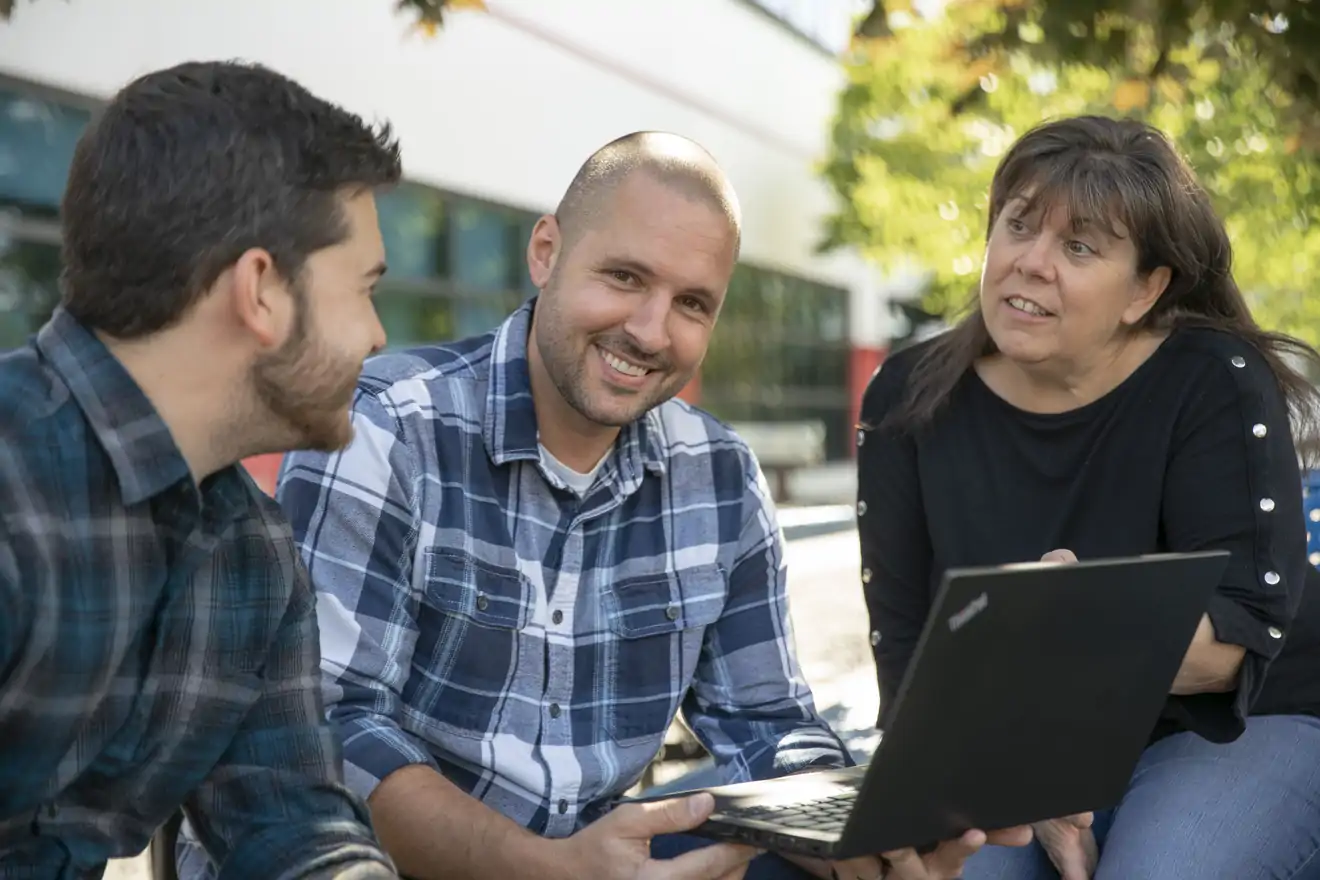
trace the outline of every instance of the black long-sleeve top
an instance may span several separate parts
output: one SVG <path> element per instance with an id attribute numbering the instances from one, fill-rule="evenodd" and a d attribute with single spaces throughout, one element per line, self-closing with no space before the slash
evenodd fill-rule
<path id="1" fill-rule="evenodd" d="M 1218 548 L 1233 554 L 1208 611 L 1218 640 L 1247 648 L 1236 691 L 1170 698 L 1153 737 L 1189 728 L 1216 742 L 1239 736 L 1249 714 L 1316 713 L 1320 706 L 1320 601 L 1301 602 L 1308 567 L 1299 468 L 1283 395 L 1261 355 L 1245 341 L 1217 330 L 1183 329 L 1173 333 L 1122 385 L 1096 401 L 1063 414 L 1034 414 L 1015 408 L 992 391 L 969 369 L 931 422 L 914 430 L 882 423 L 904 398 L 912 368 L 929 343 L 898 352 L 875 374 L 865 395 L 858 438 L 858 519 L 864 582 L 882 701 L 880 727 L 905 672 L 944 570 L 954 567 L 1036 560 L 1051 549 L 1068 548 L 1081 559 Z"/>

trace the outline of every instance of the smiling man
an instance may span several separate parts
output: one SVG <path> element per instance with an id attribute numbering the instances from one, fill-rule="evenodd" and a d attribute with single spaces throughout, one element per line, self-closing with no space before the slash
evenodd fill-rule
<path id="1" fill-rule="evenodd" d="M 353 414 L 358 439 L 342 453 L 289 456 L 278 495 L 293 521 L 318 592 L 328 706 L 344 742 L 347 780 L 368 801 L 381 838 L 408 876 L 632 877 L 649 861 L 651 836 L 698 825 L 710 805 L 607 809 L 642 775 L 679 708 L 733 780 L 844 764 L 843 747 L 817 716 L 789 637 L 779 531 L 759 468 L 745 445 L 721 423 L 675 399 L 704 358 L 738 254 L 741 225 L 736 198 L 721 170 L 702 148 L 676 135 L 640 132 L 601 148 L 580 170 L 555 213 L 539 219 L 527 248 L 528 266 L 541 293 L 488 336 L 377 358 L 365 370 Z M 668 876 L 718 878 L 739 870 L 755 853 L 725 846 L 700 848 L 667 866 Z"/>
<path id="2" fill-rule="evenodd" d="M 678 135 L 639 132 L 606 145 L 583 165 L 555 213 L 539 219 L 527 248 L 528 269 L 541 294 L 487 336 L 377 358 L 367 365 L 354 408 L 355 442 L 339 454 L 300 453 L 287 457 L 278 497 L 295 525 L 319 600 L 327 705 L 344 744 L 347 783 L 368 800 L 377 832 L 404 874 L 412 877 L 669 878 L 803 877 L 798 866 L 731 846 L 706 846 L 680 835 L 710 814 L 710 798 L 609 808 L 639 779 L 679 710 L 732 782 L 848 763 L 841 744 L 818 716 L 796 660 L 787 611 L 781 535 L 761 471 L 746 445 L 722 423 L 674 398 L 703 362 L 739 252 L 740 218 L 736 198 L 723 172 L 703 149 Z M 952 877 L 965 853 L 953 842 L 912 873 L 895 864 L 894 878 Z"/>

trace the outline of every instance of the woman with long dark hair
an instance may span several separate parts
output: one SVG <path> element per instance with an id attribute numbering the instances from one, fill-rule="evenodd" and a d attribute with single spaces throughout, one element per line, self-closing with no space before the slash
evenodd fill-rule
<path id="1" fill-rule="evenodd" d="M 1320 877 L 1320 605 L 1302 599 L 1308 566 L 1295 437 L 1315 437 L 1318 394 L 1301 370 L 1320 359 L 1309 346 L 1258 327 L 1233 279 L 1228 234 L 1194 175 L 1162 133 L 1136 121 L 1084 116 L 1046 123 L 1023 136 L 1003 159 L 992 181 L 985 261 L 976 308 L 949 332 L 892 356 L 866 391 L 860 428 L 858 522 L 882 707 L 888 706 L 907 667 L 941 576 L 950 567 L 1224 548 L 1233 554 L 1121 805 L 1098 815 L 1040 823 L 1030 848 L 987 847 L 967 862 L 966 878 L 1097 878 L 1101 880 Z"/>

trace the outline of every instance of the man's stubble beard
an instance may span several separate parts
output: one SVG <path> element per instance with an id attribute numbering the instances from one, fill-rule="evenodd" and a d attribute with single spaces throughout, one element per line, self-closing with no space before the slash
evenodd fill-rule
<path id="1" fill-rule="evenodd" d="M 336 358 L 323 341 L 312 334 L 307 298 L 303 290 L 295 288 L 296 319 L 292 335 L 278 350 L 260 358 L 252 369 L 252 385 L 257 403 L 256 419 L 262 425 L 253 425 L 254 433 L 271 435 L 275 444 L 287 449 L 308 449 L 332 453 L 346 447 L 353 439 L 353 430 L 347 414 L 360 373 L 361 364 L 348 364 Z"/>
<path id="2" fill-rule="evenodd" d="M 603 342 L 641 363 L 665 371 L 673 367 L 668 358 L 658 363 L 656 358 L 644 355 L 629 340 L 618 334 L 597 334 L 586 337 L 581 354 L 570 350 L 562 343 L 569 338 L 556 307 L 557 270 L 552 270 L 551 276 L 537 301 L 533 332 L 541 362 L 550 380 L 566 403 L 587 421 L 604 427 L 621 428 L 644 417 L 646 413 L 675 396 L 690 378 L 670 375 L 647 397 L 635 396 L 625 415 L 616 415 L 598 410 L 593 404 L 586 389 L 587 358 L 599 357 L 593 350 L 597 342 Z"/>

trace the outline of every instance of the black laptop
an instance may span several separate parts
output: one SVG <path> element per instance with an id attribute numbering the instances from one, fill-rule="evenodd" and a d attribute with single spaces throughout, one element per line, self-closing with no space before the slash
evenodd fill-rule
<path id="1" fill-rule="evenodd" d="M 705 789 L 716 796 L 715 814 L 692 833 L 777 851 L 831 859 L 844 859 L 911 846 L 924 849 L 973 829 L 995 830 L 1117 805 L 1154 727 L 1188 646 L 1230 556 L 1227 550 L 1087 561 L 1072 564 L 1040 563 L 950 570 L 946 574 L 895 701 L 886 730 L 868 765 Z"/>

